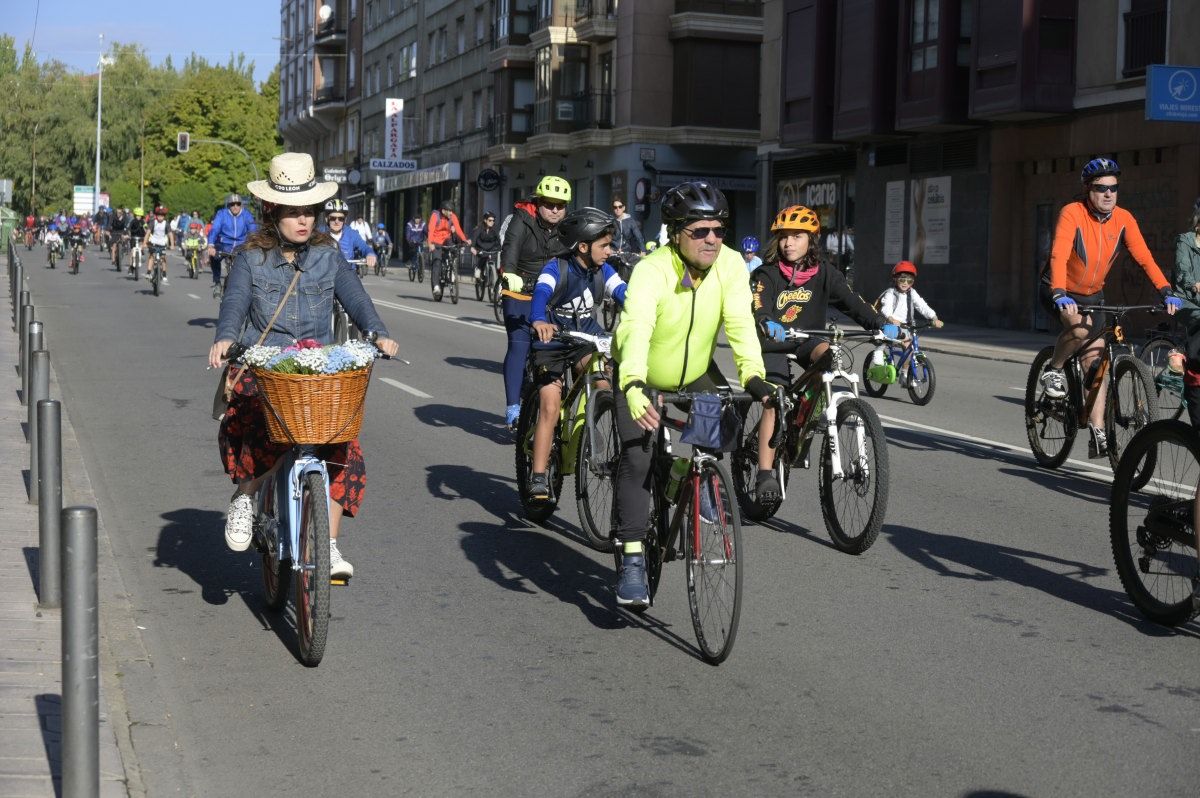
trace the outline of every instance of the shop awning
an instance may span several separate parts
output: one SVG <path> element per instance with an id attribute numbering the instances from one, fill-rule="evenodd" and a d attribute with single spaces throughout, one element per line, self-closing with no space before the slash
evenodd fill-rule
<path id="1" fill-rule="evenodd" d="M 436 166 L 409 172 L 402 172 L 385 176 L 377 174 L 375 180 L 376 194 L 380 194 L 460 179 L 462 171 L 461 162 L 448 162 Z"/>

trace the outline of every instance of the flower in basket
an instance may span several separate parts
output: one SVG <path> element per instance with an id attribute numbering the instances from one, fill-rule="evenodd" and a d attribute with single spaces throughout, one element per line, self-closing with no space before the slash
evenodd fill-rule
<path id="1" fill-rule="evenodd" d="M 375 358 L 375 347 L 362 341 L 350 341 L 345 344 L 322 345 L 309 338 L 284 348 L 268 346 L 254 346 L 247 350 L 242 359 L 250 366 L 279 373 L 303 375 L 333 374 L 366 368 Z"/>

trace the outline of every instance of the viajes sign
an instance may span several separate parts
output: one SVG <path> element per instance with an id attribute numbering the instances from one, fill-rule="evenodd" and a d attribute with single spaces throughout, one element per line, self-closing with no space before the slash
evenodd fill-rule
<path id="1" fill-rule="evenodd" d="M 1147 70 L 1145 116 L 1147 120 L 1166 121 L 1200 122 L 1200 67 L 1188 67 L 1168 65 L 1150 65 Z"/>

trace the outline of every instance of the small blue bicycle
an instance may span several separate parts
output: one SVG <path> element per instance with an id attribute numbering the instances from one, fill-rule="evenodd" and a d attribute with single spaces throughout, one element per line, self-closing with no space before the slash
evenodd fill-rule
<path id="1" fill-rule="evenodd" d="M 895 383 L 906 389 L 914 404 L 923 406 L 928 404 L 933 397 L 936 385 L 935 370 L 926 353 L 920 349 L 917 331 L 933 326 L 928 321 L 911 325 L 901 325 L 901 329 L 910 333 L 906 343 L 883 344 L 883 363 L 872 362 L 876 359 L 868 356 L 863 365 L 863 388 L 868 395 L 876 398 L 883 395 L 890 384 Z"/>

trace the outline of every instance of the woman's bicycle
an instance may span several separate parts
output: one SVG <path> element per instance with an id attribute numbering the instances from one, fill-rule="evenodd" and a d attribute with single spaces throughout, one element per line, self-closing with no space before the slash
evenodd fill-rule
<path id="1" fill-rule="evenodd" d="M 533 441 L 541 411 L 540 386 L 532 373 L 527 379 L 516 431 L 515 464 L 517 483 L 525 516 L 536 523 L 542 523 L 554 513 L 560 499 L 565 475 L 574 474 L 576 502 L 582 528 L 590 545 L 601 551 L 612 550 L 613 508 L 613 483 L 619 451 L 619 438 L 616 431 L 611 383 L 611 337 L 563 329 L 552 339 L 563 346 L 552 349 L 535 349 L 530 356 L 530 371 L 540 365 L 563 366 L 560 410 L 551 445 L 547 474 L 551 489 L 550 501 L 529 502 L 526 497 L 532 471 Z M 577 378 L 571 365 L 590 354 L 591 358 L 585 372 Z M 610 387 L 599 387 L 601 382 L 608 382 Z"/>
<path id="2" fill-rule="evenodd" d="M 481 267 L 477 259 L 474 283 L 476 299 L 483 302 L 486 293 L 488 302 L 494 305 L 496 300 L 498 276 L 499 251 L 489 253 L 480 253 L 483 257 L 484 262 Z"/>
<path id="3" fill-rule="evenodd" d="M 1113 554 L 1120 581 L 1133 604 L 1150 620 L 1172 627 L 1184 623 L 1200 613 L 1200 567 L 1197 531 L 1200 526 L 1200 438 L 1191 425 L 1172 419 L 1151 423 L 1133 437 L 1117 462 L 1110 501 L 1110 535 Z"/>
<path id="4" fill-rule="evenodd" d="M 811 448 L 818 433 L 825 435 L 819 449 L 818 490 L 824 524 L 835 546 L 841 551 L 858 555 L 867 550 L 878 537 L 885 517 L 889 495 L 889 461 L 885 434 L 875 410 L 858 395 L 858 375 L 853 372 L 853 356 L 845 340 L 868 338 L 879 344 L 898 344 L 880 333 L 845 331 L 830 324 L 830 329 L 806 331 L 787 330 L 788 340 L 824 339 L 830 346 L 822 360 L 796 377 L 784 391 L 780 440 L 775 450 L 775 469 L 781 492 L 777 502 L 758 498 L 759 448 L 762 405 L 751 405 L 744 420 L 742 443 L 734 457 L 734 485 L 745 516 L 760 523 L 774 516 L 785 499 L 792 468 L 809 468 Z"/>
<path id="5" fill-rule="evenodd" d="M 666 405 L 691 403 L 704 393 L 647 391 L 651 404 L 663 404 L 662 422 L 653 437 L 654 452 L 650 472 L 651 514 L 650 529 L 643 547 L 650 599 L 653 605 L 665 561 L 684 559 L 689 610 L 701 655 L 711 664 L 719 664 L 731 654 L 739 623 L 743 588 L 743 556 L 740 513 L 726 468 L 712 451 L 694 445 L 684 470 L 675 471 L 677 458 L 671 452 L 667 427 L 684 430 L 686 421 L 667 417 Z M 724 388 L 717 392 L 723 406 L 753 402 L 749 394 Z M 614 549 L 615 564 L 619 568 L 622 554 L 618 547 Z"/>
<path id="6" fill-rule="evenodd" d="M 935 370 L 927 354 L 920 349 L 918 331 L 933 326 L 927 322 L 901 326 L 910 333 L 908 338 L 900 342 L 880 344 L 883 362 L 875 362 L 875 358 L 867 358 L 863 365 L 863 389 L 871 397 L 882 397 L 890 384 L 895 383 L 906 389 L 915 405 L 927 405 L 932 399 L 936 385 Z"/>
<path id="7" fill-rule="evenodd" d="M 1089 338 L 1075 355 L 1068 360 L 1065 370 L 1067 389 L 1066 397 L 1054 398 L 1046 394 L 1041 378 L 1053 355 L 1054 346 L 1043 348 L 1034 359 L 1027 380 L 1025 400 L 1025 425 L 1032 452 L 1039 465 L 1055 469 L 1068 458 L 1078 430 L 1086 429 L 1091 411 L 1100 396 L 1105 396 L 1104 430 L 1108 457 L 1113 468 L 1117 467 L 1122 452 L 1136 433 L 1157 419 L 1159 410 L 1153 378 L 1145 364 L 1131 354 L 1131 347 L 1126 344 L 1121 322 L 1126 315 L 1135 311 L 1158 311 L 1161 305 L 1124 306 L 1079 305 L 1079 312 L 1113 313 L 1112 321 Z M 1093 341 L 1103 341 L 1103 347 L 1091 372 L 1085 375 L 1079 356 Z"/>
<path id="8" fill-rule="evenodd" d="M 1161 324 L 1159 328 L 1152 332 L 1145 343 L 1138 349 L 1138 358 L 1149 368 L 1155 388 L 1160 419 L 1175 419 L 1181 417 L 1187 405 L 1184 393 L 1183 373 L 1170 370 L 1169 363 L 1171 352 L 1186 352 L 1184 331 L 1180 329 L 1176 332 Z"/>

